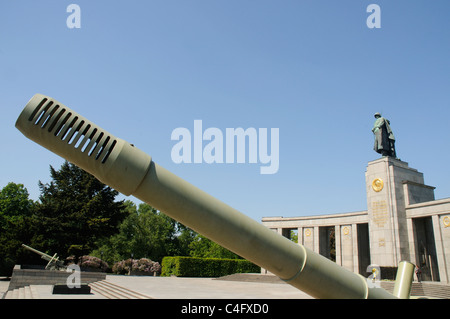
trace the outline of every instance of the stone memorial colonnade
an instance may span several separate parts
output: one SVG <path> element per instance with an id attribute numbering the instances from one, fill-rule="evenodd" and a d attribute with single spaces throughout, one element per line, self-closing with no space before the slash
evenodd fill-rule
<path id="1" fill-rule="evenodd" d="M 360 267 L 369 266 L 364 264 L 364 261 L 359 261 L 358 247 L 362 246 L 358 242 L 358 230 L 360 237 L 367 233 L 368 216 L 365 210 L 360 212 L 300 217 L 265 217 L 262 221 L 265 226 L 274 230 L 285 237 L 290 238 L 291 230 L 298 235 L 298 243 L 333 260 L 337 263 L 354 272 L 359 273 Z"/>
<path id="2" fill-rule="evenodd" d="M 292 230 L 297 233 L 299 243 L 333 260 L 338 264 L 367 278 L 370 265 L 377 265 L 385 269 L 391 269 L 393 274 L 400 261 L 407 260 L 422 268 L 423 280 L 438 281 L 450 283 L 450 198 L 434 200 L 434 187 L 425 184 L 423 174 L 399 159 L 388 156 L 384 156 L 368 163 L 365 174 L 367 198 L 367 210 L 358 212 L 313 216 L 291 217 L 263 217 L 262 224 L 284 236 L 289 238 Z"/>

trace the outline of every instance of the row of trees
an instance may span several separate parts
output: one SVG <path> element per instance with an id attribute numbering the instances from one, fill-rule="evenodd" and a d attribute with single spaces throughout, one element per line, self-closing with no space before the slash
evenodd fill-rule
<path id="1" fill-rule="evenodd" d="M 38 201 L 30 200 L 27 189 L 22 184 L 10 183 L 0 191 L 0 275 L 10 275 L 14 264 L 43 264 L 38 256 L 23 249 L 20 244 L 24 243 L 52 255 L 56 253 L 63 257 L 89 255 L 98 257 L 110 264 L 128 258 L 146 258 L 160 262 L 164 256 L 183 256 L 229 258 L 241 258 L 146 204 L 137 205 L 131 201 L 117 201 L 118 192 L 102 183 L 94 177 L 71 163 L 65 162 L 58 171 L 50 166 L 51 182 L 44 184 L 39 180 L 40 196 Z"/>

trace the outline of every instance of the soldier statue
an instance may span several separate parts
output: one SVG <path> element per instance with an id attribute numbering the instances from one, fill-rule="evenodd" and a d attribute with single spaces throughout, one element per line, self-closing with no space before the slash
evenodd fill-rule
<path id="1" fill-rule="evenodd" d="M 390 121 L 382 117 L 380 113 L 375 113 L 374 118 L 375 116 L 376 120 L 372 129 L 375 138 L 374 147 L 375 151 L 383 156 L 387 156 L 397 158 L 395 148 L 395 138 L 390 126 Z"/>

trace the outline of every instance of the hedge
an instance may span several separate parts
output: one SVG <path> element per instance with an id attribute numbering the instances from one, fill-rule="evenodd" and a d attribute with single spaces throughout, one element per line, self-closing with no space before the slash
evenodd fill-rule
<path id="1" fill-rule="evenodd" d="M 241 259 L 229 259 L 205 258 L 176 256 L 174 257 L 163 257 L 162 264 L 161 276 L 193 277 L 218 277 L 238 273 L 260 273 L 260 267 L 247 260 Z"/>

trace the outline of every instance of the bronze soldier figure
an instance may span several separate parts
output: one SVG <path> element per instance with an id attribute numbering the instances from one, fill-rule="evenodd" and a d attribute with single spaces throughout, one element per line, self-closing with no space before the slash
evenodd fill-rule
<path id="1" fill-rule="evenodd" d="M 390 121 L 382 117 L 380 113 L 375 113 L 374 117 L 376 118 L 372 131 L 375 137 L 374 148 L 375 151 L 383 156 L 389 156 L 397 159 L 395 148 L 395 139 L 394 135 L 390 126 Z"/>

